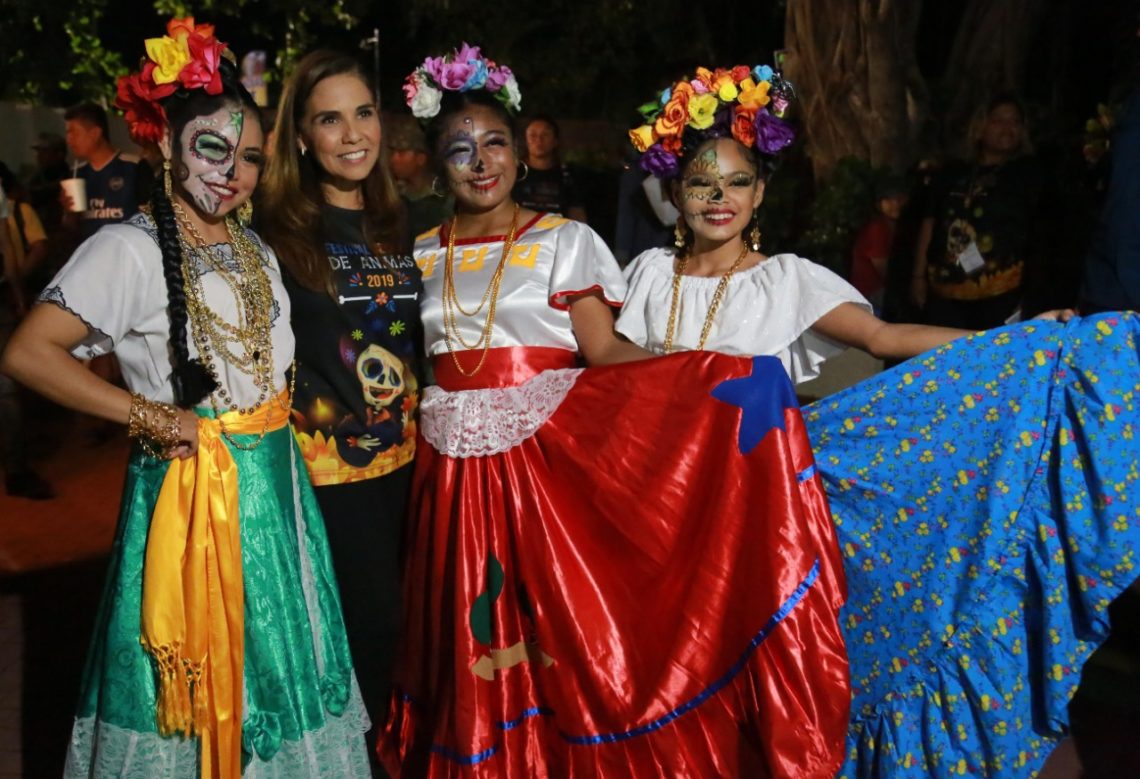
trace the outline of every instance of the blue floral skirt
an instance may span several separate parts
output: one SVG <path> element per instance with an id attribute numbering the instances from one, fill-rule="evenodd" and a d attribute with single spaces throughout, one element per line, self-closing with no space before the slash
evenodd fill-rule
<path id="1" fill-rule="evenodd" d="M 1034 322 L 976 334 L 906 363 L 805 409 L 805 418 L 828 493 L 848 576 L 849 597 L 841 618 L 850 658 L 853 698 L 846 761 L 839 777 L 952 776 L 1031 776 L 1039 769 L 1067 725 L 1066 706 L 1078 683 L 1082 664 L 1108 633 L 1107 605 L 1138 577 L 1136 554 L 1140 547 L 1140 360 L 1137 317 L 1115 314 L 1058 323 Z"/>

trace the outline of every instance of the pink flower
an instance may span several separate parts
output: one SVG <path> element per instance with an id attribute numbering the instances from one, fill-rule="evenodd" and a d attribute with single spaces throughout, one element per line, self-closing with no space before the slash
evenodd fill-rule
<path id="1" fill-rule="evenodd" d="M 410 105 L 416 94 L 419 88 L 419 80 L 417 77 L 418 70 L 407 76 L 402 88 L 405 95 L 406 103 Z"/>
<path id="2" fill-rule="evenodd" d="M 693 89 L 696 94 L 705 94 L 709 92 L 708 86 L 700 79 L 693 79 L 690 83 Z"/>

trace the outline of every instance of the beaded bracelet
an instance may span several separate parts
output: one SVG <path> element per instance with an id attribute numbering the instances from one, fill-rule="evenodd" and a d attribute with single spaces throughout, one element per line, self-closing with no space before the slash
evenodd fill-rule
<path id="1" fill-rule="evenodd" d="M 176 408 L 169 404 L 149 400 L 137 393 L 132 393 L 128 422 L 128 436 L 137 439 L 147 454 L 160 459 L 181 441 L 181 425 Z"/>

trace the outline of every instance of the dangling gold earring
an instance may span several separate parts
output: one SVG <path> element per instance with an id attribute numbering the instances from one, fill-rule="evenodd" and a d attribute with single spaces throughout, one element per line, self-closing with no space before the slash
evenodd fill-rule
<path id="1" fill-rule="evenodd" d="M 251 199 L 247 199 L 239 208 L 237 212 L 237 218 L 239 223 L 244 227 L 251 227 L 253 219 L 253 204 Z"/>
<path id="2" fill-rule="evenodd" d="M 758 224 L 758 216 L 756 212 L 754 212 L 752 223 L 752 226 L 749 233 L 749 243 L 750 249 L 754 252 L 759 252 L 761 247 L 761 231 Z"/>
<path id="3" fill-rule="evenodd" d="M 172 181 L 171 164 L 169 160 L 164 160 L 163 167 L 163 184 L 164 192 L 168 200 L 172 200 Z"/>
<path id="4" fill-rule="evenodd" d="M 522 181 L 526 179 L 529 174 L 529 168 L 528 164 L 524 160 L 520 160 L 518 164 L 522 167 L 522 175 L 517 178 L 517 181 Z"/>
<path id="5" fill-rule="evenodd" d="M 686 230 L 685 224 L 682 218 L 679 217 L 675 223 L 674 236 L 675 236 L 674 245 L 678 250 L 683 249 L 685 244 Z"/>
<path id="6" fill-rule="evenodd" d="M 440 198 L 446 197 L 448 193 L 442 186 L 441 180 L 439 176 L 435 176 L 432 181 L 431 188 L 431 192 L 436 196 Z"/>

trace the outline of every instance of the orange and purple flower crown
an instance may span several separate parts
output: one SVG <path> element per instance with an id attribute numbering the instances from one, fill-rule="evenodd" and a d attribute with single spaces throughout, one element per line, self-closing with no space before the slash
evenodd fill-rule
<path id="1" fill-rule="evenodd" d="M 695 78 L 683 78 L 664 90 L 657 100 L 644 104 L 638 110 L 646 123 L 629 131 L 630 140 L 640 154 L 640 167 L 658 178 L 669 179 L 679 174 L 680 159 L 685 150 L 710 138 L 731 137 L 765 155 L 772 156 L 791 144 L 795 137 L 795 130 L 785 119 L 794 96 L 792 85 L 768 65 L 751 67 L 739 65 L 730 69 L 697 68 Z"/>
<path id="2" fill-rule="evenodd" d="M 510 68 L 504 65 L 499 65 L 483 56 L 479 46 L 470 46 L 465 41 L 460 47 L 440 57 L 429 57 L 405 79 L 404 90 L 407 104 L 418 119 L 427 120 L 438 114 L 444 91 L 464 92 L 479 89 L 489 92 L 513 114 L 519 110 L 521 98 L 516 78 Z"/>
<path id="3" fill-rule="evenodd" d="M 146 56 L 142 60 L 139 72 L 119 78 L 115 106 L 124 112 L 132 138 L 141 143 L 161 141 L 167 122 L 165 112 L 160 101 L 171 95 L 179 88 L 192 89 L 203 88 L 208 94 L 217 95 L 223 91 L 219 66 L 223 57 L 235 62 L 234 55 L 214 35 L 214 26 L 209 24 L 196 25 L 192 17 L 174 18 L 168 22 L 165 37 L 145 40 Z"/>

